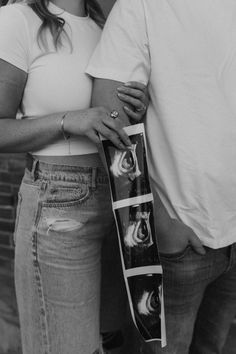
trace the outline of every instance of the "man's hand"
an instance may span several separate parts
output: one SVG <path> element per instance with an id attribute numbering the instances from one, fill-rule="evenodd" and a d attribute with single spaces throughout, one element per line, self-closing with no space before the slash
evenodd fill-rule
<path id="1" fill-rule="evenodd" d="M 155 224 L 158 246 L 160 253 L 170 254 L 177 253 L 182 251 L 189 245 L 193 248 L 196 253 L 203 255 L 206 253 L 204 248 L 200 240 L 193 230 L 182 222 L 176 219 L 171 218 L 168 213 L 156 192 L 154 195 Z"/>

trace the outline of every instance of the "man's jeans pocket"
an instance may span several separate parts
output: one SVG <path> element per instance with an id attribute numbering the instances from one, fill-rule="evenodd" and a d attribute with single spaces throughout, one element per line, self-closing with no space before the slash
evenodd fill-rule
<path id="1" fill-rule="evenodd" d="M 177 252 L 171 253 L 165 253 L 159 252 L 161 260 L 177 261 L 183 259 L 192 249 L 190 245 L 188 245 L 182 250 Z"/>

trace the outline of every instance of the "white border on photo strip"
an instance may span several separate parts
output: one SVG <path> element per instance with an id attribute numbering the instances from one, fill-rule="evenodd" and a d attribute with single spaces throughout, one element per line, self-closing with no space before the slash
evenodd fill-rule
<path id="1" fill-rule="evenodd" d="M 125 199 L 117 201 L 112 203 L 113 207 L 114 210 L 122 208 L 131 206 L 133 205 L 146 203 L 154 201 L 153 200 L 153 196 L 150 192 L 150 194 L 143 195 L 135 197 Z"/>

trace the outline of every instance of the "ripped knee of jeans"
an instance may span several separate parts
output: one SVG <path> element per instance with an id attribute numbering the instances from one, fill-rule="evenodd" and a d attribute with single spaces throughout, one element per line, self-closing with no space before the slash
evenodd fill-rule
<path id="1" fill-rule="evenodd" d="M 103 347 L 105 350 L 110 350 L 121 347 L 122 346 L 124 342 L 124 338 L 122 332 L 120 331 L 115 331 L 111 332 L 105 332 L 101 333 L 102 337 L 102 341 Z"/>

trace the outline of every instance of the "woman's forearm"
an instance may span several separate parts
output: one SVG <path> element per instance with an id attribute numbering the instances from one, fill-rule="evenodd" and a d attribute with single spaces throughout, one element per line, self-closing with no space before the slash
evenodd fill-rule
<path id="1" fill-rule="evenodd" d="M 0 118 L 0 153 L 7 152 L 22 152 L 35 151 L 59 139 L 64 137 L 61 122 L 64 115 L 64 130 L 65 134 L 79 136 L 86 136 L 96 144 L 100 144 L 99 134 L 112 141 L 115 146 L 122 149 L 125 149 L 127 145 L 130 145 L 130 140 L 126 133 L 123 131 L 121 121 L 110 118 L 110 111 L 104 107 L 94 107 L 94 108 L 77 111 L 73 111 L 58 113 L 46 116 L 30 119 L 31 118 L 21 120 Z"/>
<path id="2" fill-rule="evenodd" d="M 34 119 L 24 119 L 20 120 L 14 119 L 0 119 L 0 153 L 19 152 L 25 152 L 37 150 L 48 144 L 49 144 L 63 136 L 61 129 L 61 121 L 63 114 L 55 114 L 48 116 L 41 117 Z"/>

